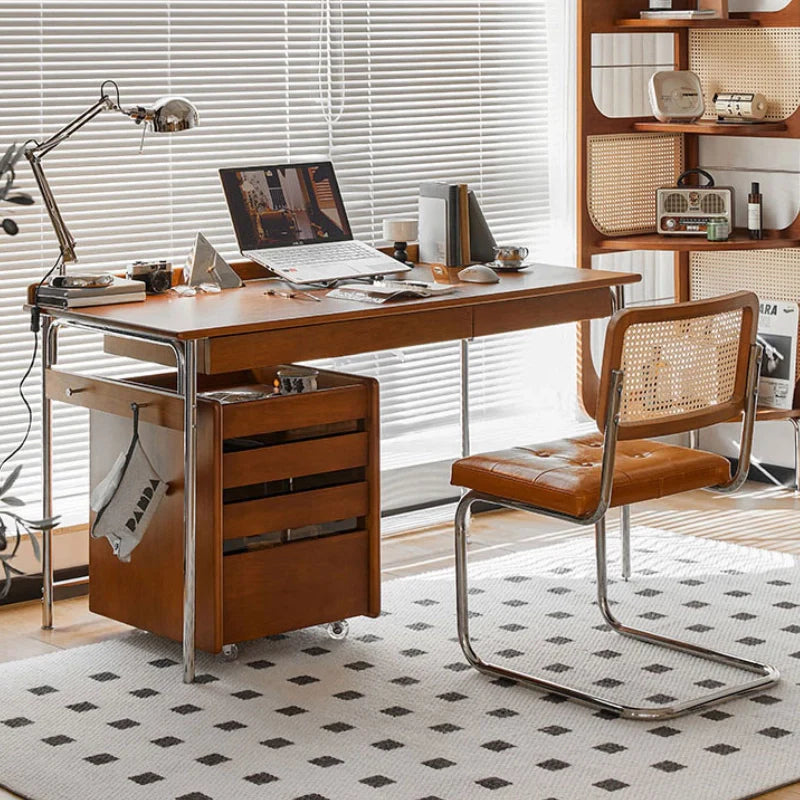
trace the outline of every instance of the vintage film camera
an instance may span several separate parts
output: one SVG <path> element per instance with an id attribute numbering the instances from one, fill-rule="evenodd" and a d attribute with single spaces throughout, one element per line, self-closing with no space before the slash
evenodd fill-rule
<path id="1" fill-rule="evenodd" d="M 173 276 L 172 264 L 164 260 L 157 261 L 136 261 L 128 266 L 126 274 L 129 279 L 142 281 L 145 285 L 147 294 L 161 294 L 169 291 L 172 286 Z"/>
<path id="2" fill-rule="evenodd" d="M 663 187 L 656 190 L 656 228 L 658 233 L 665 235 L 706 236 L 709 222 L 727 222 L 730 231 L 734 230 L 734 193 L 732 187 L 716 187 L 712 176 L 706 170 L 692 169 L 681 174 L 675 187 Z M 708 183 L 702 187 L 686 186 L 686 178 L 692 174 L 698 174 L 707 179 Z"/>

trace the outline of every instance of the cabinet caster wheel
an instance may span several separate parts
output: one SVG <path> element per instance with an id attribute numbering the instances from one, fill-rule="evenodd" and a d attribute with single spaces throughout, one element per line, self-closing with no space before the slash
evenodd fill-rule
<path id="1" fill-rule="evenodd" d="M 228 645 L 224 645 L 222 649 L 222 657 L 224 661 L 229 662 L 233 662 L 238 660 L 239 654 L 239 649 L 237 644 L 230 644 Z"/>
<path id="2" fill-rule="evenodd" d="M 343 640 L 347 638 L 349 631 L 349 623 L 345 620 L 338 621 L 329 623 L 326 627 L 328 635 L 331 639 L 338 640 Z"/>

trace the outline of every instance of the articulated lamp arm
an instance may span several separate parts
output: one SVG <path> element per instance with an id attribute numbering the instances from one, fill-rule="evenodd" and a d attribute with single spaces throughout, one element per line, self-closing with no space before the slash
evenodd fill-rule
<path id="1" fill-rule="evenodd" d="M 34 140 L 24 151 L 30 164 L 57 237 L 61 252 L 61 271 L 67 263 L 76 262 L 75 241 L 63 219 L 42 166 L 42 158 L 103 111 L 115 111 L 134 120 L 138 125 L 143 123 L 157 133 L 172 133 L 190 129 L 198 125 L 198 114 L 191 102 L 182 97 L 170 96 L 160 98 L 150 107 L 140 106 L 120 107 L 119 88 L 114 81 L 107 80 L 100 87 L 100 99 L 93 105 L 44 142 L 40 143 Z M 116 100 L 106 93 L 106 85 L 114 87 Z"/>
<path id="2" fill-rule="evenodd" d="M 78 261 L 74 250 L 75 241 L 64 221 L 54 197 L 41 162 L 42 158 L 100 113 L 106 110 L 112 110 L 118 107 L 108 95 L 103 95 L 100 100 L 43 143 L 26 148 L 25 155 L 29 162 L 59 243 L 63 264 Z"/>

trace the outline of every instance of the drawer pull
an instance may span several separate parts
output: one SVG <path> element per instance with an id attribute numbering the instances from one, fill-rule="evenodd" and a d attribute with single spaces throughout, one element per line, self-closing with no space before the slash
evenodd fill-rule
<path id="1" fill-rule="evenodd" d="M 71 397 L 76 394 L 86 391 L 88 387 L 75 388 L 71 387 L 67 387 L 65 391 L 66 396 Z"/>

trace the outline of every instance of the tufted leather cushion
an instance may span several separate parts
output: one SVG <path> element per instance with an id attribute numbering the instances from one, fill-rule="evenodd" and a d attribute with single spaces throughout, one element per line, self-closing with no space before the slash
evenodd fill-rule
<path id="1" fill-rule="evenodd" d="M 530 504 L 576 517 L 586 516 L 595 509 L 599 500 L 603 439 L 598 433 L 526 447 L 520 447 L 472 456 L 455 462 L 450 483 L 486 494 Z M 611 502 L 612 506 L 626 505 L 727 482 L 730 478 L 730 465 L 727 459 L 719 455 L 646 440 L 618 441 Z"/>

